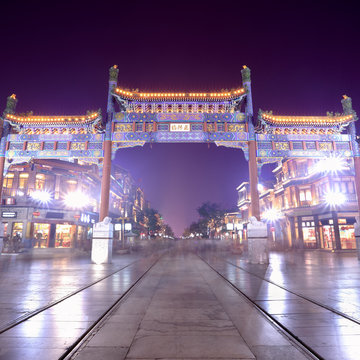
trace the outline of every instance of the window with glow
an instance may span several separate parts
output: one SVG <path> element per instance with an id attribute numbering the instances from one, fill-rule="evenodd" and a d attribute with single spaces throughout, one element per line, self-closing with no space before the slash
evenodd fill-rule
<path id="1" fill-rule="evenodd" d="M 304 190 L 301 190 L 299 195 L 300 199 L 300 201 L 305 201 L 305 194 Z"/>
<path id="2" fill-rule="evenodd" d="M 35 189 L 38 190 L 43 190 L 45 186 L 45 175 L 43 174 L 38 174 L 36 175 L 35 184 Z"/>
<path id="3" fill-rule="evenodd" d="M 23 173 L 19 175 L 19 189 L 25 189 L 27 186 L 29 174 L 27 173 Z"/>
<path id="4" fill-rule="evenodd" d="M 3 187 L 6 188 L 12 188 L 13 185 L 14 175 L 13 173 L 9 173 L 5 176 L 4 181 Z"/>
<path id="5" fill-rule="evenodd" d="M 75 192 L 77 188 L 77 181 L 75 180 L 68 180 L 67 183 L 67 191 L 70 192 Z"/>
<path id="6" fill-rule="evenodd" d="M 341 185 L 341 192 L 343 193 L 347 193 L 347 186 L 346 182 L 342 182 Z"/>
<path id="7" fill-rule="evenodd" d="M 352 194 L 354 193 L 354 183 L 353 182 L 349 182 L 348 185 L 348 192 Z"/>

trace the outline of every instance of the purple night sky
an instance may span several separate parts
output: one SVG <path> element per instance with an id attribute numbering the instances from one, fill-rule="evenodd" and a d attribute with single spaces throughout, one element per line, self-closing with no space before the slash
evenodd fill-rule
<path id="1" fill-rule="evenodd" d="M 52 2 L 31 2 L 9 1 L 1 5 L 1 42 L 2 46 L 0 100 L 3 109 L 8 95 L 16 93 L 19 100 L 18 112 L 33 110 L 35 114 L 81 114 L 88 110 L 102 108 L 105 113 L 107 92 L 108 68 L 116 63 L 119 67 L 119 86 L 143 90 L 195 90 L 212 91 L 239 86 L 241 82 L 241 68 L 244 63 L 251 68 L 254 109 L 273 110 L 275 114 L 323 115 L 328 111 L 341 111 L 341 96 L 346 94 L 352 97 L 355 110 L 360 111 L 360 63 L 358 13 L 353 2 L 325 1 L 216 1 L 187 1 L 134 1 L 100 2 L 98 7 L 90 6 L 91 2 L 72 1 Z M 235 187 L 248 178 L 247 164 L 241 151 L 202 144 L 155 144 L 151 147 L 127 149 L 117 153 L 116 162 L 127 169 L 138 179 L 153 207 L 158 209 L 177 234 L 181 234 L 184 228 L 197 218 L 195 209 L 206 200 L 222 203 L 226 208 L 235 207 L 237 198 Z"/>

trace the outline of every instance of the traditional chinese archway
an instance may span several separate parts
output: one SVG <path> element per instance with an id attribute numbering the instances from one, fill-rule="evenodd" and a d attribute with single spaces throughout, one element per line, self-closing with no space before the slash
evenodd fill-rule
<path id="1" fill-rule="evenodd" d="M 250 71 L 246 66 L 241 70 L 242 86 L 237 89 L 219 92 L 187 93 L 180 92 L 166 93 L 161 92 L 145 93 L 118 88 L 118 68 L 114 66 L 110 68 L 107 113 L 106 119 L 102 119 L 100 111 L 78 116 L 20 116 L 15 114 L 17 100 L 14 94 L 8 98 L 6 108 L 1 119 L 0 166 L 0 188 L 2 188 L 3 177 L 10 163 L 28 162 L 35 158 L 51 158 L 73 161 L 77 159 L 85 162 L 98 164 L 102 169 L 100 221 L 108 214 L 110 185 L 111 161 L 118 149 L 136 146 L 142 146 L 146 143 L 214 143 L 219 146 L 241 149 L 249 163 L 249 173 L 251 204 L 251 214 L 260 219 L 259 197 L 257 187 L 259 170 L 263 164 L 277 162 L 287 158 L 322 158 L 332 156 L 354 159 L 356 178 L 360 180 L 360 153 L 356 139 L 355 122 L 358 118 L 352 107 L 350 98 L 345 96 L 342 102 L 343 114 L 329 114 L 325 116 L 276 116 L 269 112 L 259 111 L 257 122 L 254 127 Z M 357 195 L 360 209 L 360 186 L 356 186 Z"/>

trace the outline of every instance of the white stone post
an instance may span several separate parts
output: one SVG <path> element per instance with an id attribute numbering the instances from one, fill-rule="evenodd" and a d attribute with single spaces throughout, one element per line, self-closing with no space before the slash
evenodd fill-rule
<path id="1" fill-rule="evenodd" d="M 248 239 L 248 248 L 249 262 L 253 264 L 268 264 L 269 262 L 268 236 L 267 231 L 267 225 L 262 222 L 257 220 L 255 216 L 250 217 L 250 222 L 247 227 Z"/>
<path id="2" fill-rule="evenodd" d="M 113 225 L 109 217 L 105 217 L 103 221 L 96 223 L 93 228 L 93 236 L 92 243 L 91 258 L 92 262 L 97 263 L 95 264 L 111 263 L 112 259 L 113 235 Z"/>

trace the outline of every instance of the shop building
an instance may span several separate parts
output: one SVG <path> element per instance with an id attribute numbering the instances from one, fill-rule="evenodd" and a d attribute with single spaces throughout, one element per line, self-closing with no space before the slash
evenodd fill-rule
<path id="1" fill-rule="evenodd" d="M 25 247 L 48 248 L 86 248 L 89 244 L 92 233 L 92 226 L 98 219 L 98 197 L 100 186 L 100 181 L 96 166 L 84 165 L 57 160 L 38 159 L 28 163 L 11 165 L 4 179 L 1 212 L 1 224 L 4 237 L 20 236 Z"/>
<path id="2" fill-rule="evenodd" d="M 273 171 L 275 182 L 273 186 L 268 184 L 259 186 L 260 209 L 262 219 L 268 222 L 270 237 L 275 248 L 285 248 L 289 247 L 296 248 L 332 250 L 351 250 L 356 249 L 356 244 L 354 230 L 354 224 L 359 213 L 355 187 L 355 180 L 353 163 L 352 159 L 329 158 L 320 160 L 308 159 L 290 159 L 282 161 Z M 237 188 L 238 194 L 238 206 L 245 229 L 248 221 L 248 208 L 250 201 L 248 183 L 243 183 Z"/>
<path id="3" fill-rule="evenodd" d="M 356 244 L 354 232 L 354 224 L 359 213 L 355 187 L 355 180 L 353 163 L 352 159 L 342 160 L 337 158 L 320 160 L 306 159 L 293 159 L 285 161 L 273 171 L 276 178 L 276 182 L 272 201 L 275 209 L 279 209 L 279 219 L 288 238 L 288 245 L 294 247 L 301 248 L 335 250 L 349 250 L 356 249 Z"/>
<path id="4" fill-rule="evenodd" d="M 37 159 L 27 163 L 11 165 L 4 179 L 2 195 L 1 218 L 2 236 L 12 238 L 17 235 L 21 237 L 23 245 L 27 248 L 75 248 L 90 249 L 93 224 L 98 221 L 100 186 L 101 182 L 97 165 L 87 165 L 58 160 Z M 136 186 L 134 181 L 128 171 L 117 167 L 117 171 L 123 173 L 123 178 L 113 174 L 111 180 L 110 200 L 109 213 L 114 222 L 120 217 L 125 215 L 128 222 L 134 224 L 138 221 L 136 217 L 137 212 L 143 209 L 146 203 L 143 190 Z"/>

